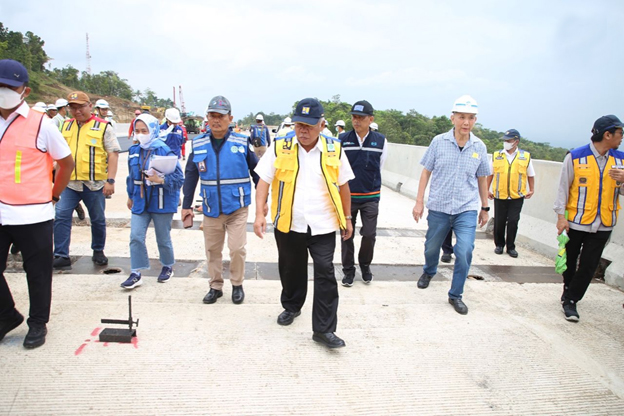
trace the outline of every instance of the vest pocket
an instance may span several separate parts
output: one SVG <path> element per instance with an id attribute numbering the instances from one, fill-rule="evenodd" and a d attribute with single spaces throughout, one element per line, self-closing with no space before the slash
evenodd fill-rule
<path id="1" fill-rule="evenodd" d="M 209 213 L 211 212 L 211 208 L 209 199 L 210 195 L 210 191 L 209 193 L 206 189 L 202 189 L 202 194 L 204 206 L 206 207 L 206 212 Z"/>
<path id="2" fill-rule="evenodd" d="M 294 181 L 295 172 L 297 161 L 295 158 L 291 158 L 277 157 L 274 163 L 274 167 L 276 168 L 275 174 L 275 178 L 280 181 L 289 183 Z"/>
<path id="3" fill-rule="evenodd" d="M 329 181 L 337 184 L 339 175 L 339 169 L 341 165 L 341 160 L 337 157 L 326 158 L 326 168 L 328 176 Z"/>
<path id="4" fill-rule="evenodd" d="M 247 196 L 249 196 L 245 193 L 245 189 L 243 186 L 240 186 L 232 188 L 232 193 L 235 198 L 239 203 L 241 208 L 247 205 L 246 202 Z"/>

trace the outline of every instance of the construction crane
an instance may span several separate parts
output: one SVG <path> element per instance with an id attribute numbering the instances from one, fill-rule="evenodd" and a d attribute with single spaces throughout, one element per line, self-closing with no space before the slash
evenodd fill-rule
<path id="1" fill-rule="evenodd" d="M 186 112 L 184 99 L 183 96 L 182 87 L 180 84 L 179 89 L 179 96 L 181 112 L 183 114 L 187 113 Z"/>
<path id="2" fill-rule="evenodd" d="M 91 56 L 89 50 L 89 36 L 87 32 L 86 35 L 86 64 L 87 64 L 86 68 L 86 72 L 90 75 L 91 75 Z"/>

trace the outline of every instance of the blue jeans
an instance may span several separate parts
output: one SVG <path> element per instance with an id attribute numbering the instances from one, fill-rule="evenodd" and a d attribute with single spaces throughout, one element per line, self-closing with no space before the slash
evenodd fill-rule
<path id="1" fill-rule="evenodd" d="M 451 227 L 456 237 L 456 243 L 452 250 L 456 258 L 455 260 L 451 288 L 448 294 L 449 298 L 454 299 L 461 299 L 465 283 L 471 264 L 475 238 L 477 219 L 477 211 L 466 211 L 455 215 L 451 215 L 435 211 L 429 211 L 427 219 L 428 221 L 428 227 L 425 244 L 425 264 L 423 268 L 424 273 L 432 276 L 436 274 L 439 260 L 439 255 L 442 244 Z"/>
<path id="2" fill-rule="evenodd" d="M 73 212 L 80 201 L 82 200 L 87 208 L 91 224 L 92 241 L 91 248 L 95 251 L 103 251 L 105 246 L 106 238 L 105 197 L 102 190 L 92 191 L 83 185 L 83 191 L 79 192 L 66 188 L 62 193 L 59 201 L 55 207 L 54 236 L 54 255 L 62 257 L 69 258 L 69 250 L 71 238 L 72 218 Z"/>
<path id="3" fill-rule="evenodd" d="M 130 246 L 131 268 L 134 272 L 143 269 L 150 269 L 149 260 L 145 240 L 148 227 L 151 221 L 153 221 L 159 252 L 159 258 L 162 266 L 170 267 L 175 264 L 174 253 L 170 235 L 173 213 L 151 213 L 145 212 L 141 214 L 132 214 L 131 221 Z"/>

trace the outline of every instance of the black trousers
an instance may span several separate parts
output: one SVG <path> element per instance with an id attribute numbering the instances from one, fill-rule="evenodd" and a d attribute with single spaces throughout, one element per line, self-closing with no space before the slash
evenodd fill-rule
<path id="1" fill-rule="evenodd" d="M 282 285 L 281 302 L 284 309 L 293 312 L 300 311 L 306 300 L 308 281 L 308 250 L 312 258 L 314 270 L 314 292 L 312 322 L 314 332 L 335 332 L 337 326 L 338 290 L 337 283 L 334 272 L 333 259 L 336 245 L 335 232 L 327 234 L 312 236 L 309 227 L 307 233 L 299 233 L 295 232 L 283 233 L 276 229 L 274 232 L 278 250 L 278 266 Z"/>
<path id="2" fill-rule="evenodd" d="M 26 273 L 30 299 L 30 311 L 28 321 L 29 325 L 36 325 L 45 324 L 49 321 L 51 302 L 53 263 L 53 219 L 45 222 L 26 225 L 0 225 L 0 319 L 10 319 L 15 312 L 15 303 L 13 299 L 4 274 L 7 266 L 7 259 L 10 245 L 15 242 L 20 249 L 23 259 L 23 267 Z"/>
<path id="3" fill-rule="evenodd" d="M 378 199 L 361 202 L 352 199 L 351 209 L 352 223 L 355 230 L 358 211 L 361 215 L 362 226 L 360 230 L 360 235 L 362 236 L 360 248 L 358 255 L 358 262 L 360 268 L 369 267 L 372 262 L 374 253 L 374 248 L 376 240 L 376 231 L 379 208 L 379 201 Z M 343 274 L 355 274 L 354 249 L 354 245 L 355 231 L 352 236 L 347 240 L 342 240 L 341 249 Z"/>
<path id="4" fill-rule="evenodd" d="M 568 287 L 566 299 L 577 302 L 582 299 L 590 284 L 599 263 L 604 248 L 611 234 L 611 231 L 600 231 L 592 233 L 570 229 L 568 233 L 570 240 L 566 246 L 567 260 L 566 264 L 567 268 L 563 275 L 564 285 Z M 577 267 L 577 261 L 580 254 L 580 260 Z"/>
<path id="5" fill-rule="evenodd" d="M 518 199 L 494 199 L 494 242 L 497 247 L 507 247 L 507 250 L 515 250 L 515 240 L 517 235 L 518 225 L 521 210 L 524 202 L 524 198 L 520 198 Z M 505 231 L 507 231 L 507 234 L 505 238 Z"/>
<path id="6" fill-rule="evenodd" d="M 442 248 L 443 254 L 453 254 L 452 237 L 452 228 L 451 228 L 445 238 L 442 244 Z"/>

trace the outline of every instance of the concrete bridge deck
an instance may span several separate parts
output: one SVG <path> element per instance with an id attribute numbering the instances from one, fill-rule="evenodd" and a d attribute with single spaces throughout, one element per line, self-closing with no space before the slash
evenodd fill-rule
<path id="1" fill-rule="evenodd" d="M 456 314 L 445 298 L 450 285 L 451 267 L 443 267 L 426 291 L 417 289 L 416 281 L 422 271 L 425 223 L 416 224 L 411 217 L 412 200 L 388 189 L 383 189 L 373 283 L 365 286 L 359 278 L 351 289 L 340 286 L 338 335 L 345 339 L 347 348 L 331 352 L 311 340 L 311 305 L 309 300 L 293 325 L 284 328 L 274 322 L 280 311 L 276 247 L 271 233 L 262 241 L 249 230 L 245 303 L 232 305 L 229 285 L 216 305 L 204 305 L 201 300 L 208 289 L 201 231 L 176 228 L 172 233 L 177 260 L 176 277 L 166 284 L 157 284 L 158 263 L 153 231 L 148 232 L 148 249 L 154 264 L 143 285 L 132 292 L 134 317 L 141 319 L 135 344 L 98 343 L 101 318 L 127 319 L 127 292 L 119 287 L 129 271 L 128 224 L 130 216 L 125 204 L 126 155 L 121 155 L 118 191 L 107 203 L 109 269 L 119 269 L 121 273 L 105 274 L 90 264 L 90 232 L 87 226 L 75 226 L 72 236 L 73 271 L 55 274 L 51 320 L 46 345 L 31 351 L 21 347 L 27 328 L 24 323 L 0 342 L 0 415 L 164 414 L 317 415 L 321 414 L 492 415 L 624 415 L 624 292 L 600 283 L 592 284 L 585 299 L 579 305 L 580 323 L 565 322 L 558 299 L 561 292 L 560 278 L 554 272 L 554 261 L 520 245 L 518 259 L 493 254 L 493 241 L 479 230 L 471 274 L 483 279 L 469 279 L 464 297 L 470 311 L 466 317 Z M 28 312 L 28 294 L 24 275 L 14 262 L 6 275 L 20 312 Z M 337 275 L 340 279 L 339 250 L 336 252 Z"/>

